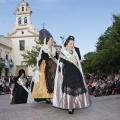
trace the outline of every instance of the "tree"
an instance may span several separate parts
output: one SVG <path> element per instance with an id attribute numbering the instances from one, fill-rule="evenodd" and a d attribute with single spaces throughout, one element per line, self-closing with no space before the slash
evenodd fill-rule
<path id="1" fill-rule="evenodd" d="M 40 36 L 39 39 L 35 39 L 35 42 L 38 44 L 29 51 L 27 50 L 22 54 L 21 54 L 23 57 L 24 61 L 23 61 L 25 65 L 27 65 L 33 67 L 35 66 L 37 61 L 36 58 L 38 56 L 40 49 L 41 48 L 43 43 L 44 43 L 44 41 Z"/>
<path id="2" fill-rule="evenodd" d="M 96 44 L 96 51 L 92 53 L 90 52 L 85 55 L 84 56 L 84 60 L 82 62 L 83 67 L 84 71 L 90 72 L 94 72 L 98 71 L 102 73 L 109 73 L 110 71 L 110 69 L 116 69 L 115 72 L 119 72 L 118 71 L 120 68 L 120 49 L 119 51 L 120 45 L 120 15 L 116 16 L 118 15 L 113 15 L 113 23 L 110 27 L 106 28 L 108 29 L 104 32 L 105 33 L 98 38 L 98 42 Z M 92 70 L 91 68 L 92 65 Z"/>
<path id="3" fill-rule="evenodd" d="M 104 52 L 108 54 L 102 54 L 105 55 L 106 57 L 106 61 L 110 62 L 111 64 L 116 66 L 117 65 L 120 63 L 120 54 L 119 50 L 120 44 L 120 16 L 113 15 L 113 23 L 111 27 L 107 27 L 109 28 L 105 31 L 104 35 L 103 35 L 100 37 L 96 47 L 97 49 L 97 51 L 106 51 Z M 103 57 L 104 60 L 104 56 Z"/>

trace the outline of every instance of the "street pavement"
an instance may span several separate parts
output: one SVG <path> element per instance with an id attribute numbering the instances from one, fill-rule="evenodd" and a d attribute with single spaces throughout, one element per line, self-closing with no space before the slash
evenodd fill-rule
<path id="1" fill-rule="evenodd" d="M 0 95 L 0 120 L 120 120 L 120 95 L 116 95 L 97 97 L 91 96 L 92 104 L 90 107 L 82 109 L 76 110 L 75 109 L 74 114 L 68 114 L 67 110 L 64 110 L 53 107 L 52 106 L 51 104 L 47 104 L 46 102 L 35 103 L 29 104 L 10 105 L 10 95 Z"/>

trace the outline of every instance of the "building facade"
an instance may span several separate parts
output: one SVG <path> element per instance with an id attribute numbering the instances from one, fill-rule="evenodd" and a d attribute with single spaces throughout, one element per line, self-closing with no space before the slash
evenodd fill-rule
<path id="1" fill-rule="evenodd" d="M 16 18 L 14 27 L 12 28 L 11 33 L 6 37 L 11 40 L 12 46 L 11 53 L 11 57 L 14 63 L 14 65 L 11 69 L 12 76 L 13 75 L 17 75 L 19 70 L 22 69 L 24 69 L 26 73 L 26 75 L 32 76 L 31 75 L 33 74 L 33 70 L 32 68 L 25 65 L 24 64 L 22 61 L 23 61 L 23 57 L 20 55 L 23 53 L 27 50 L 31 50 L 33 46 L 36 46 L 36 42 L 34 40 L 39 38 L 39 33 L 37 33 L 35 32 L 35 28 L 31 21 L 31 16 L 32 12 L 28 3 L 27 3 L 23 0 L 21 0 L 18 5 L 18 7 L 14 12 Z"/>
<path id="2" fill-rule="evenodd" d="M 7 75 L 12 74 L 11 68 L 12 70 L 13 64 L 11 55 L 12 47 L 12 41 L 9 39 L 8 39 L 2 35 L 0 35 L 0 76 L 9 76 Z"/>
<path id="3" fill-rule="evenodd" d="M 52 38 L 52 34 L 47 30 L 43 27 L 38 33 L 35 32 L 35 28 L 31 21 L 31 16 L 32 12 L 28 3 L 27 3 L 23 0 L 21 0 L 18 5 L 18 8 L 14 10 L 15 17 L 15 21 L 14 26 L 11 30 L 10 35 L 9 33 L 7 37 L 5 37 L 1 35 L 0 38 L 0 76 L 6 76 L 11 75 L 15 76 L 18 75 L 19 70 L 23 69 L 28 77 L 33 75 L 33 68 L 28 66 L 24 64 L 24 60 L 21 54 L 23 54 L 26 50 L 29 51 L 34 47 L 32 46 L 36 46 L 36 44 L 35 39 L 39 39 L 40 36 L 43 40 L 46 36 L 51 36 Z M 61 46 L 55 44 L 56 50 L 57 48 L 58 53 L 60 52 Z"/>

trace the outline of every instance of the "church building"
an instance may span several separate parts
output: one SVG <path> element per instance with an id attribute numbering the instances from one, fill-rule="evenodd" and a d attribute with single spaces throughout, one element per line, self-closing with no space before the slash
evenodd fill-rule
<path id="1" fill-rule="evenodd" d="M 31 16 L 32 12 L 28 3 L 27 3 L 23 0 L 21 0 L 18 5 L 18 9 L 17 7 L 14 12 L 16 19 L 15 17 L 15 22 L 14 26 L 11 31 L 11 33 L 6 37 L 12 41 L 12 44 L 11 57 L 14 63 L 14 67 L 11 68 L 11 74 L 13 75 L 17 75 L 19 70 L 21 69 L 25 70 L 26 74 L 27 75 L 31 75 L 29 76 L 33 75 L 33 70 L 32 68 L 25 65 L 22 61 L 23 61 L 23 57 L 20 55 L 23 53 L 27 50 L 31 50 L 33 46 L 36 46 L 36 42 L 34 40 L 39 38 L 39 33 L 37 33 L 35 32 L 35 28 L 31 21 Z"/>

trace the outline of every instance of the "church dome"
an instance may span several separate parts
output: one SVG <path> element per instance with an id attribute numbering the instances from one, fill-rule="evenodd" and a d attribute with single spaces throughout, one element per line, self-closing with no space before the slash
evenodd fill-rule
<path id="1" fill-rule="evenodd" d="M 47 30 L 43 28 L 43 30 L 42 28 L 39 32 L 40 37 L 43 39 L 48 36 L 53 38 L 52 34 Z"/>

